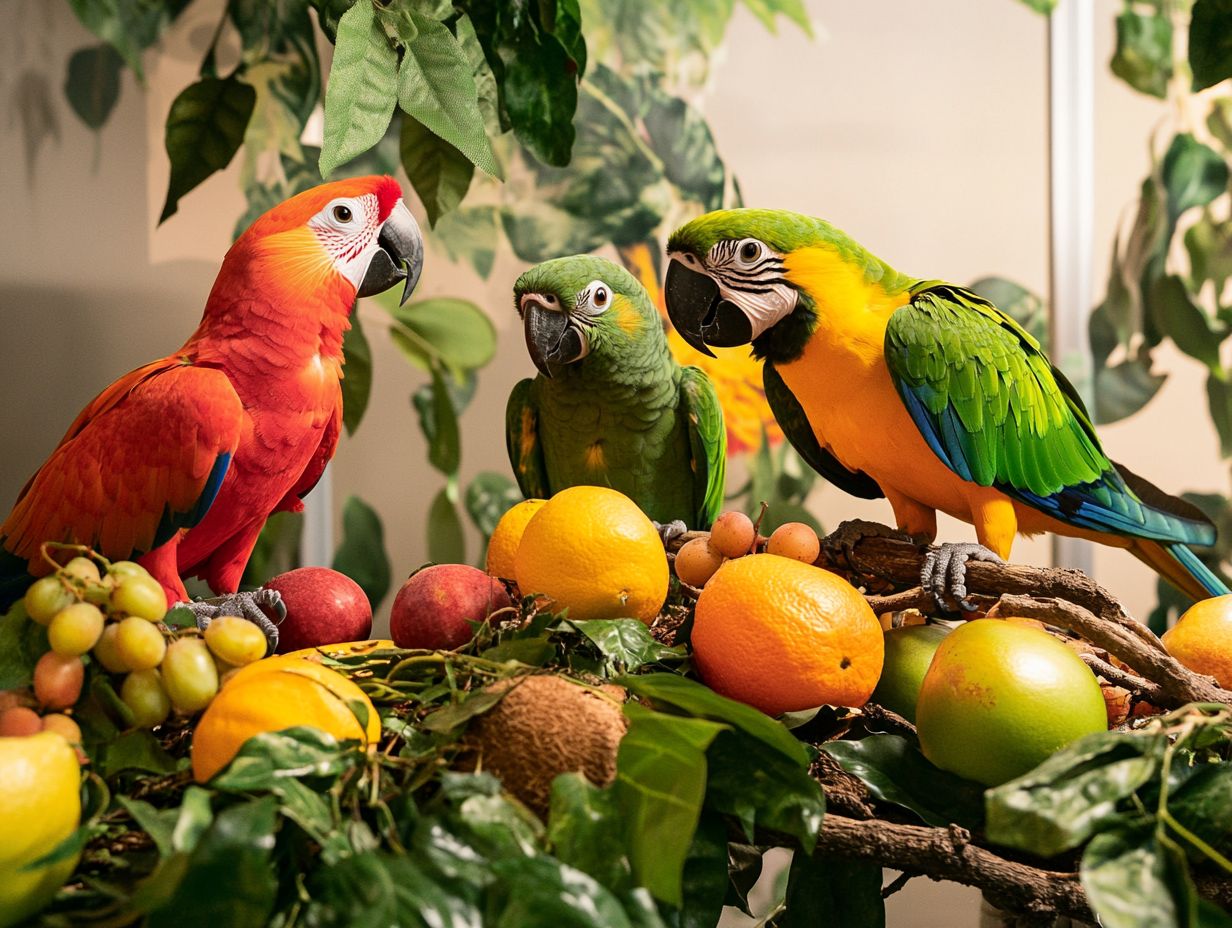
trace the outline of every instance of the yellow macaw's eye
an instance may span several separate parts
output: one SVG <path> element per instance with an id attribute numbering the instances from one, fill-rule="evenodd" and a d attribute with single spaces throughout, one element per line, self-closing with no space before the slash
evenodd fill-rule
<path id="1" fill-rule="evenodd" d="M 742 261 L 746 262 L 751 262 L 757 258 L 760 252 L 760 245 L 755 241 L 746 241 L 742 246 L 739 253 Z"/>

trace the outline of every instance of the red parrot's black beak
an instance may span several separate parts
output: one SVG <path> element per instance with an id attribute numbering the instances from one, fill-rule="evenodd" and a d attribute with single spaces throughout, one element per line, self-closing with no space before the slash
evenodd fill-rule
<path id="1" fill-rule="evenodd" d="M 405 204 L 400 200 L 382 225 L 378 238 L 378 247 L 357 291 L 357 296 L 364 297 L 385 291 L 401 281 L 406 281 L 399 305 L 405 304 L 416 288 L 423 267 L 424 249 L 422 234 L 416 221 Z"/>
<path id="2" fill-rule="evenodd" d="M 664 290 L 667 312 L 674 326 L 687 343 L 704 354 L 714 357 L 710 347 L 733 347 L 751 342 L 753 335 L 752 323 L 745 313 L 734 303 L 721 297 L 718 285 L 710 275 L 686 267 L 681 261 L 674 259 L 669 263 Z"/>

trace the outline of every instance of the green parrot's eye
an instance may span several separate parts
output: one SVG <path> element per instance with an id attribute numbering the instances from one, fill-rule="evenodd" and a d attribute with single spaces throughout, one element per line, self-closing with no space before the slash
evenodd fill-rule
<path id="1" fill-rule="evenodd" d="M 607 305 L 609 299 L 609 295 L 607 290 L 604 286 L 600 286 L 595 289 L 593 300 L 595 306 L 601 308 Z"/>
<path id="2" fill-rule="evenodd" d="M 333 216 L 336 221 L 343 223 L 350 222 L 353 214 L 349 207 L 340 204 L 333 208 Z"/>

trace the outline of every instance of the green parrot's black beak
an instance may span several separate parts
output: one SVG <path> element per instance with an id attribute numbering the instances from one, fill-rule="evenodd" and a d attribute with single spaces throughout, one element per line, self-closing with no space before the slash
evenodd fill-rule
<path id="1" fill-rule="evenodd" d="M 404 202 L 400 200 L 383 223 L 378 236 L 378 247 L 357 291 L 357 296 L 364 297 L 385 291 L 401 281 L 406 281 L 399 305 L 405 304 L 416 288 L 423 267 L 424 247 L 422 235 L 417 223 Z"/>
<path id="2" fill-rule="evenodd" d="M 673 325 L 688 344 L 707 355 L 715 356 L 709 347 L 733 347 L 751 342 L 753 334 L 751 321 L 736 304 L 721 297 L 718 285 L 710 276 L 687 267 L 678 260 L 672 260 L 667 271 L 665 289 L 666 308 Z"/>
<path id="3" fill-rule="evenodd" d="M 546 377 L 553 378 L 553 367 L 570 364 L 586 355 L 587 341 L 579 326 L 559 307 L 552 309 L 533 297 L 522 301 L 521 307 L 527 348 L 533 362 L 539 371 Z"/>

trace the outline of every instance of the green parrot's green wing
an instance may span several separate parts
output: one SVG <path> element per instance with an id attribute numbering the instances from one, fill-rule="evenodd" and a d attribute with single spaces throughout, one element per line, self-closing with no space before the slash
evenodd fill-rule
<path id="1" fill-rule="evenodd" d="M 533 379 L 524 379 L 516 384 L 510 395 L 506 412 L 506 440 L 508 456 L 518 485 L 524 497 L 546 499 L 551 496 L 542 449 L 538 434 L 538 413 L 533 393 Z"/>
<path id="2" fill-rule="evenodd" d="M 687 420 L 691 465 L 694 475 L 695 525 L 689 527 L 703 530 L 708 528 L 721 511 L 724 498 L 727 442 L 723 412 L 712 382 L 701 368 L 690 366 L 682 368 L 681 393 L 682 406 Z"/>
<path id="3" fill-rule="evenodd" d="M 882 498 L 884 494 L 876 482 L 865 473 L 850 470 L 843 465 L 828 451 L 821 447 L 802 407 L 771 362 L 763 364 L 763 387 L 768 404 L 788 440 L 805 462 L 834 485 L 855 496 L 868 499 Z"/>
<path id="4" fill-rule="evenodd" d="M 994 488 L 1065 523 L 1091 529 L 1164 541 L 1206 543 L 1213 538 L 1213 527 L 1193 518 L 1191 508 L 1157 490 L 1114 465 L 1103 452 L 1086 411 L 1074 389 L 1046 358 L 1035 339 L 995 306 L 968 290 L 934 281 L 918 284 L 909 303 L 892 313 L 885 336 L 885 356 L 896 389 L 924 439 L 946 466 L 963 479 Z"/>

